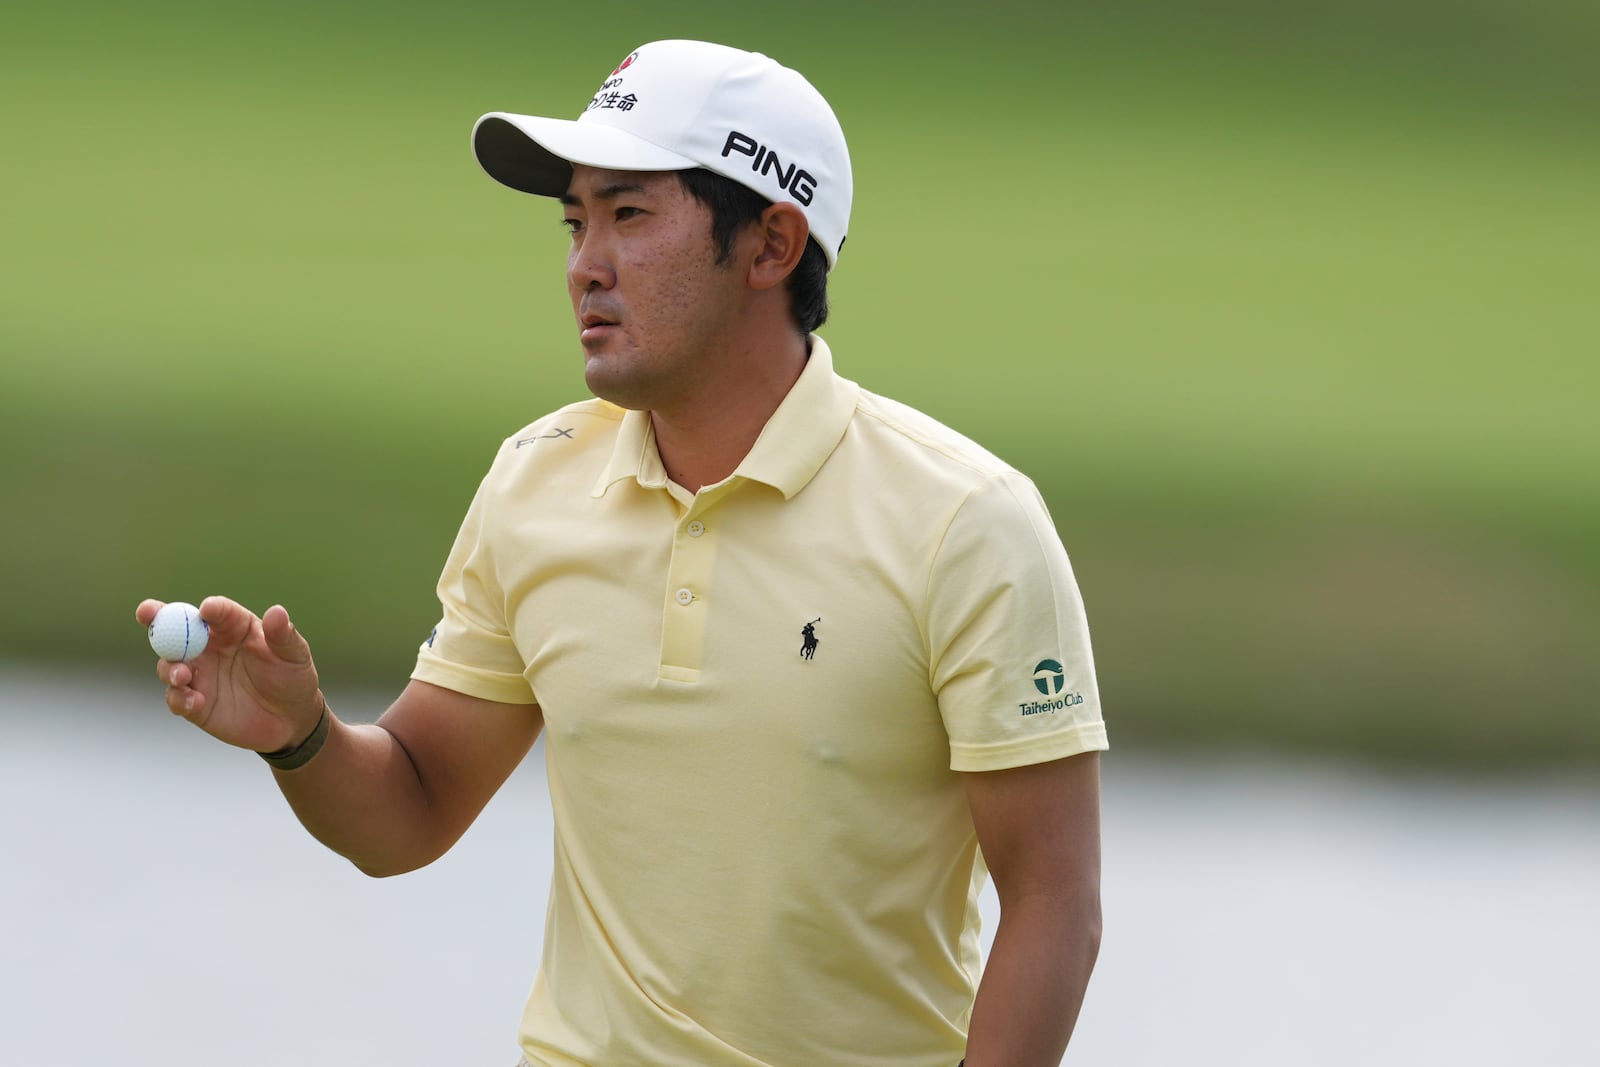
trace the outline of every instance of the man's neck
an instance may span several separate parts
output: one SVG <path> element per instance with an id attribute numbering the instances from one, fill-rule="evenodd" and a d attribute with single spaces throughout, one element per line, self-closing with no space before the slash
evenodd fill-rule
<path id="1" fill-rule="evenodd" d="M 657 449 L 668 476 L 675 483 L 692 493 L 728 478 L 748 454 L 767 423 L 803 371 L 808 355 L 808 339 L 787 334 L 780 343 L 748 354 L 738 365 L 741 369 L 718 380 L 715 388 L 698 393 L 693 403 L 671 411 L 653 409 L 650 413 Z"/>

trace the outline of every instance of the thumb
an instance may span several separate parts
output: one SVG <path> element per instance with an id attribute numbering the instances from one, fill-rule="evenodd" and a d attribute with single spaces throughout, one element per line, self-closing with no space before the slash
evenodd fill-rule
<path id="1" fill-rule="evenodd" d="M 262 617 L 263 633 L 269 648 L 279 658 L 291 663 L 302 664 L 309 663 L 311 658 L 308 644 L 293 624 L 286 609 L 280 605 L 273 605 Z"/>

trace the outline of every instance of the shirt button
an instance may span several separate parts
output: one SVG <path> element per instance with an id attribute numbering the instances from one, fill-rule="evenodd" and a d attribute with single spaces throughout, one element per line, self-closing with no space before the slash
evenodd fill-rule
<path id="1" fill-rule="evenodd" d="M 688 534 L 692 537 L 698 538 L 706 531 L 703 522 L 695 520 L 689 523 L 686 528 Z"/>
<path id="2" fill-rule="evenodd" d="M 685 606 L 691 603 L 694 598 L 692 591 L 686 588 L 681 588 L 676 593 L 676 598 L 678 603 Z"/>

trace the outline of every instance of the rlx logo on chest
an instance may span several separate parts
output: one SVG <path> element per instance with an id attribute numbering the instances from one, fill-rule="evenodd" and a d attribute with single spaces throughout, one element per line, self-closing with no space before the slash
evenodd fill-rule
<path id="1" fill-rule="evenodd" d="M 537 436 L 521 439 L 515 442 L 515 447 L 519 449 L 525 445 L 548 439 L 559 438 L 565 438 L 571 440 L 575 440 L 573 435 L 575 427 L 573 428 L 557 428 Z"/>

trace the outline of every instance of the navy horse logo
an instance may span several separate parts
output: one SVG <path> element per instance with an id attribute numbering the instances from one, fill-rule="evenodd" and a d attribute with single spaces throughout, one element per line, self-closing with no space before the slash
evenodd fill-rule
<path id="1" fill-rule="evenodd" d="M 803 659 L 809 660 L 813 659 L 820 640 L 816 635 L 816 624 L 822 620 L 820 616 L 804 626 L 802 630 L 803 642 L 800 654 Z"/>

